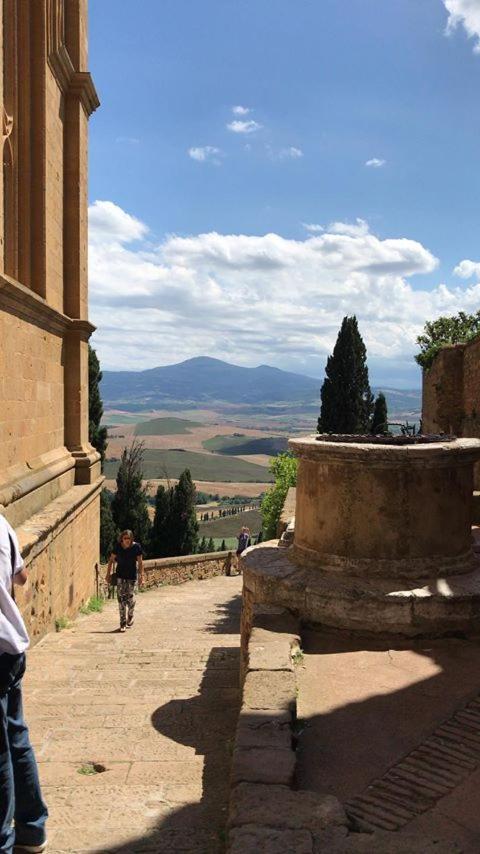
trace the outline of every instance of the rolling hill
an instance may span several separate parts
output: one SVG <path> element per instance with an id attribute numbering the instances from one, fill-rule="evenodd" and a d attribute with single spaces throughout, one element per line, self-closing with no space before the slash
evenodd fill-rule
<path id="1" fill-rule="evenodd" d="M 112 372 L 104 370 L 101 386 L 101 393 L 105 407 L 128 408 L 132 406 L 147 408 L 163 408 L 170 403 L 212 404 L 219 402 L 238 404 L 272 403 L 281 402 L 311 403 L 319 397 L 319 382 L 312 378 L 264 365 L 254 368 L 245 368 L 207 357 L 198 357 L 173 365 L 155 368 L 139 372 L 127 371 Z"/>
<path id="2" fill-rule="evenodd" d="M 101 386 L 101 393 L 105 409 L 115 409 L 130 412 L 160 409 L 207 408 L 219 405 L 235 406 L 237 410 L 253 414 L 263 412 L 278 416 L 301 412 L 317 413 L 319 408 L 319 397 L 322 380 L 264 365 L 253 368 L 246 368 L 208 357 L 196 357 L 177 364 L 140 371 L 104 371 Z M 373 387 L 374 394 L 382 390 L 386 395 L 390 418 L 403 417 L 418 418 L 421 407 L 421 389 L 405 390 Z"/>

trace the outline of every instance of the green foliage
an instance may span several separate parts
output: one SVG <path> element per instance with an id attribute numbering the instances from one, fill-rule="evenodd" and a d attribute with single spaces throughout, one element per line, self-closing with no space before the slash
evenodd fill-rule
<path id="1" fill-rule="evenodd" d="M 207 544 L 205 536 L 203 536 L 199 543 L 197 547 L 197 553 L 198 553 L 202 554 L 207 552 Z"/>
<path id="2" fill-rule="evenodd" d="M 107 428 L 100 425 L 103 414 L 103 406 L 100 394 L 99 384 L 102 378 L 102 374 L 97 356 L 95 350 L 89 345 L 88 353 L 89 357 L 88 367 L 89 373 L 89 440 L 95 449 L 100 453 L 101 457 L 102 471 L 104 462 L 107 445 Z"/>
<path id="3" fill-rule="evenodd" d="M 136 540 L 145 545 L 149 543 L 150 527 L 146 490 L 143 486 L 143 473 L 142 466 L 144 446 L 135 439 L 129 447 L 124 449 L 116 478 L 117 488 L 111 506 L 114 523 L 117 530 L 131 529 Z"/>
<path id="4" fill-rule="evenodd" d="M 215 545 L 214 541 L 212 537 L 210 537 L 206 545 L 206 551 L 207 553 L 211 553 L 215 551 Z"/>
<path id="5" fill-rule="evenodd" d="M 219 551 L 226 551 L 226 544 L 225 539 L 222 539 L 221 546 L 220 544 Z"/>
<path id="6" fill-rule="evenodd" d="M 275 538 L 277 535 L 277 529 L 285 499 L 289 488 L 296 485 L 297 467 L 297 460 L 289 453 L 283 453 L 271 460 L 270 466 L 270 470 L 274 476 L 275 480 L 274 486 L 266 492 L 261 505 L 261 510 L 263 521 L 263 526 L 267 539 Z"/>
<path id="7" fill-rule="evenodd" d="M 196 553 L 198 541 L 198 525 L 195 507 L 195 487 L 189 469 L 185 469 L 182 473 L 178 482 L 175 486 L 172 493 L 170 519 L 170 529 L 172 537 L 172 542 L 175 548 L 174 555 L 187 555 Z"/>
<path id="8" fill-rule="evenodd" d="M 372 419 L 371 432 L 374 436 L 388 433 L 388 428 L 387 424 L 388 418 L 387 403 L 384 394 L 380 391 L 375 401 L 374 410 Z"/>
<path id="9" fill-rule="evenodd" d="M 92 596 L 80 609 L 80 613 L 85 614 L 95 613 L 99 613 L 103 611 L 105 601 L 102 597 Z"/>
<path id="10" fill-rule="evenodd" d="M 117 534 L 112 513 L 112 496 L 107 489 L 101 491 L 100 500 L 100 556 L 101 562 L 105 563 L 108 559 L 113 549 Z"/>
<path id="11" fill-rule="evenodd" d="M 152 557 L 164 557 L 174 555 L 170 525 L 170 521 L 173 492 L 173 488 L 160 485 L 157 490 L 155 498 L 155 515 L 151 531 L 151 535 L 149 552 Z"/>
<path id="12" fill-rule="evenodd" d="M 421 351 L 414 357 L 418 364 L 424 369 L 430 368 L 436 355 L 444 346 L 471 341 L 480 334 L 480 310 L 473 314 L 468 314 L 462 311 L 453 316 L 442 316 L 434 321 L 425 322 L 424 333 L 416 338 Z"/>
<path id="13" fill-rule="evenodd" d="M 70 627 L 70 623 L 69 619 L 65 616 L 62 616 L 55 619 L 55 628 L 56 632 L 59 632 L 65 629 L 71 628 Z"/>
<path id="14" fill-rule="evenodd" d="M 332 355 L 328 357 L 326 368 L 326 377 L 321 390 L 321 410 L 318 425 L 319 432 L 352 434 L 369 432 L 370 424 L 373 408 L 373 396 L 370 389 L 365 345 L 359 331 L 356 316 L 345 316 L 343 320 Z"/>

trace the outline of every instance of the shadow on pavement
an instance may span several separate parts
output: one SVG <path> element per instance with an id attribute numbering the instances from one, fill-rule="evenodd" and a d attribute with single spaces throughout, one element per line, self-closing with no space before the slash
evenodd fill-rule
<path id="1" fill-rule="evenodd" d="M 175 742 L 195 749 L 195 754 L 204 757 L 201 798 L 198 802 L 181 805 L 160 821 L 157 827 L 149 833 L 127 843 L 102 850 L 102 854 L 139 854 L 144 851 L 160 854 L 221 854 L 225 849 L 226 834 L 225 829 L 229 791 L 229 780 L 232 750 L 239 710 L 240 693 L 239 686 L 240 648 L 219 646 L 211 648 L 198 695 L 172 700 L 155 710 L 151 718 L 152 724 L 158 732 Z M 230 603 L 219 609 L 220 632 L 233 634 L 239 631 L 240 597 L 236 596 Z M 159 785 L 167 781 L 158 780 Z M 209 630 L 216 631 L 213 625 Z"/>

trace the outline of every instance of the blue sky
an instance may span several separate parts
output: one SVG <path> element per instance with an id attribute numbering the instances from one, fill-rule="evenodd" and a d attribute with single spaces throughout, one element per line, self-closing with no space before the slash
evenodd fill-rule
<path id="1" fill-rule="evenodd" d="M 480 308 L 479 219 L 479 110 L 480 54 L 476 52 L 480 30 L 480 0 L 142 0 L 134 6 L 115 0 L 90 0 L 90 67 L 103 104 L 90 124 L 91 274 L 91 316 L 99 328 L 94 340 L 104 368 L 143 368 L 208 354 L 246 365 L 265 363 L 320 376 L 344 314 L 356 312 L 367 344 L 373 382 L 410 386 L 420 383 L 412 356 L 423 322 L 440 314 Z"/>

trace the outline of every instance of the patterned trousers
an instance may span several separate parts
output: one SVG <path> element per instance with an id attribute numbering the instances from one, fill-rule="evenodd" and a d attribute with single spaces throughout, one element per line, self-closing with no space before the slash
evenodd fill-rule
<path id="1" fill-rule="evenodd" d="M 117 594 L 119 606 L 120 620 L 120 625 L 125 627 L 127 620 L 127 608 L 128 610 L 128 619 L 133 619 L 135 604 L 135 588 L 136 582 L 133 580 L 117 578 Z"/>

